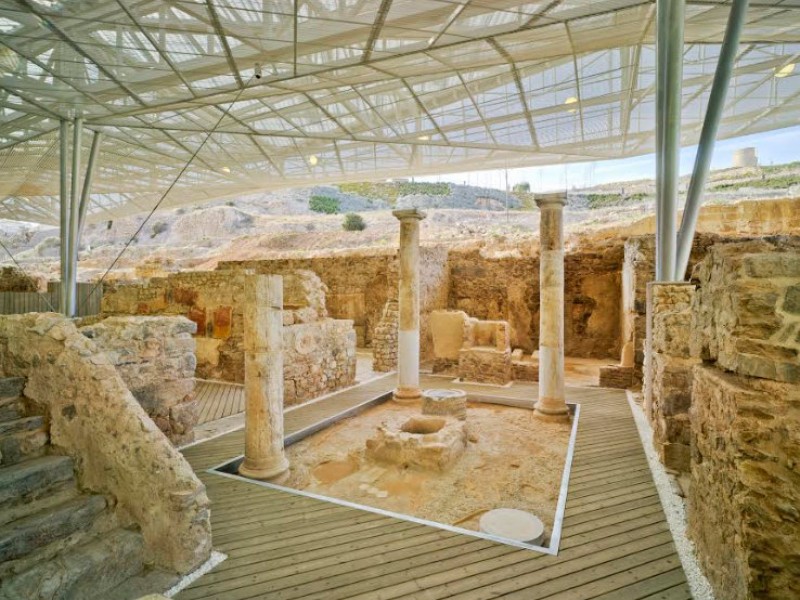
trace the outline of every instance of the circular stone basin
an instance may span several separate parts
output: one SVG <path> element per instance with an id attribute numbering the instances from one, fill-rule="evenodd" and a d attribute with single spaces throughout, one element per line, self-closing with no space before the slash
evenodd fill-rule
<path id="1" fill-rule="evenodd" d="M 466 408 L 467 396 L 464 391 L 456 389 L 430 389 L 422 391 L 422 414 L 427 415 L 453 416 L 463 420 L 466 418 Z"/>
<path id="2" fill-rule="evenodd" d="M 531 544 L 540 544 L 544 537 L 544 526 L 541 520 L 533 514 L 518 509 L 504 508 L 490 510 L 482 515 L 479 522 L 481 532 L 498 537 Z"/>
<path id="3" fill-rule="evenodd" d="M 417 415 L 403 420 L 388 420 L 379 427 L 374 436 L 366 441 L 366 456 L 369 460 L 423 469 L 445 471 L 464 453 L 467 443 L 467 435 L 464 422 L 444 417 Z"/>

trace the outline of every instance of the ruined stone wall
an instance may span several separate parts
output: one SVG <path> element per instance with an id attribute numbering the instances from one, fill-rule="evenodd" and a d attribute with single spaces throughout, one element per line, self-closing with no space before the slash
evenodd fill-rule
<path id="1" fill-rule="evenodd" d="M 219 271 L 239 272 L 243 269 L 251 269 L 260 274 L 286 274 L 302 269 L 314 272 L 327 286 L 327 305 L 329 313 L 335 318 L 353 320 L 359 347 L 372 346 L 376 329 L 381 320 L 387 301 L 397 299 L 399 271 L 397 250 L 379 250 L 371 249 L 319 257 L 297 258 L 285 258 L 219 263 Z M 421 358 L 430 358 L 432 345 L 428 316 L 432 310 L 446 307 L 449 276 L 447 248 L 435 246 L 422 246 L 420 250 L 420 304 Z"/>
<path id="2" fill-rule="evenodd" d="M 5 266 L 0 268 L 0 292 L 44 292 L 47 288 L 47 282 L 45 278 L 41 276 L 33 276 L 14 266 Z"/>
<path id="3" fill-rule="evenodd" d="M 450 279 L 449 308 L 462 310 L 471 316 L 484 320 L 504 320 L 510 323 L 512 347 L 531 352 L 537 349 L 539 318 L 539 262 L 536 256 L 487 256 L 479 249 L 450 252 Z M 623 248 L 621 242 L 612 244 L 584 247 L 567 252 L 565 256 L 565 352 L 569 357 L 618 358 L 620 349 L 621 271 Z"/>
<path id="4" fill-rule="evenodd" d="M 351 253 L 321 257 L 297 258 L 221 262 L 217 267 L 220 272 L 241 273 L 243 269 L 251 269 L 260 274 L 285 274 L 300 270 L 313 271 L 327 287 L 326 304 L 330 316 L 337 319 L 347 319 L 353 321 L 359 347 L 370 346 L 373 332 L 379 321 L 387 299 L 397 297 L 397 284 L 398 272 L 396 250 L 379 250 L 370 254 L 360 253 Z"/>
<path id="5" fill-rule="evenodd" d="M 47 414 L 51 444 L 74 459 L 80 489 L 109 496 L 140 527 L 147 549 L 146 561 L 158 568 L 183 574 L 191 572 L 208 559 L 212 547 L 209 502 L 204 486 L 180 452 L 166 438 L 130 392 L 106 353 L 78 331 L 72 320 L 52 313 L 0 316 L 0 374 L 4 377 L 27 377 L 24 394 Z"/>
<path id="6" fill-rule="evenodd" d="M 378 372 L 386 372 L 395 370 L 397 366 L 398 343 L 399 306 L 397 301 L 392 299 L 386 302 L 381 319 L 375 329 L 373 335 L 372 346 L 374 359 L 372 369 Z"/>
<path id="7" fill-rule="evenodd" d="M 79 331 L 94 342 L 106 355 L 115 367 L 130 391 L 161 430 L 176 446 L 194 441 L 194 428 L 198 418 L 197 404 L 194 397 L 196 359 L 194 334 L 196 330 L 196 324 L 182 317 L 153 317 L 110 317 L 92 325 L 81 327 Z"/>
<path id="8" fill-rule="evenodd" d="M 242 304 L 245 270 L 176 273 L 165 278 L 156 278 L 143 283 L 118 283 L 107 286 L 104 295 L 102 309 L 104 315 L 183 315 L 196 324 L 197 377 L 202 378 L 244 382 L 243 309 Z M 355 354 L 356 340 L 351 321 L 330 319 L 327 315 L 324 284 L 310 271 L 284 272 L 284 358 L 285 404 L 289 406 L 353 384 L 355 380 Z"/>
<path id="9" fill-rule="evenodd" d="M 650 373 L 645 383 L 645 407 L 653 428 L 653 442 L 662 462 L 667 468 L 679 472 L 688 472 L 690 468 L 690 428 L 689 410 L 691 402 L 692 376 L 694 366 L 701 361 L 692 354 L 690 346 L 693 319 L 692 308 L 695 295 L 695 285 L 690 283 L 650 283 L 648 291 L 648 301 L 652 317 Z"/>
<path id="10" fill-rule="evenodd" d="M 601 386 L 639 389 L 642 385 L 645 354 L 647 311 L 647 285 L 655 279 L 655 235 L 644 235 L 630 238 L 624 243 L 624 255 L 621 279 L 622 283 L 621 314 L 622 327 L 621 342 L 622 349 L 629 343 L 632 347 L 632 374 L 626 367 L 604 369 L 601 373 Z M 711 245 L 728 241 L 718 235 L 704 234 L 695 235 L 687 273 L 691 273 L 697 263 L 705 257 Z"/>
<path id="11" fill-rule="evenodd" d="M 800 597 L 800 454 L 800 243 L 798 236 L 716 244 L 692 274 L 699 285 L 692 304 L 691 352 L 705 361 L 694 368 L 690 411 L 691 481 L 688 496 L 689 535 L 695 542 L 698 556 L 720 600 Z"/>

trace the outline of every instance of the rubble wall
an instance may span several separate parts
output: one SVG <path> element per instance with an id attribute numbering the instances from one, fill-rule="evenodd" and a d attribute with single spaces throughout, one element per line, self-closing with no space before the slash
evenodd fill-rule
<path id="1" fill-rule="evenodd" d="M 182 315 L 194 322 L 197 328 L 195 336 L 197 363 L 196 375 L 201 378 L 239 382 L 244 381 L 243 308 L 242 304 L 245 269 L 202 272 L 184 272 L 143 282 L 109 284 L 104 291 L 102 310 L 104 316 L 123 315 Z M 355 383 L 356 339 L 351 320 L 330 319 L 326 308 L 324 284 L 310 271 L 283 272 L 284 278 L 284 375 L 285 405 L 290 406 Z"/>
<path id="2" fill-rule="evenodd" d="M 381 322 L 387 301 L 398 299 L 399 266 L 397 250 L 381 250 L 369 249 L 325 256 L 301 258 L 281 258 L 260 260 L 221 262 L 217 270 L 239 272 L 244 269 L 251 269 L 260 274 L 282 274 L 302 270 L 313 271 L 327 286 L 327 307 L 331 316 L 338 319 L 347 319 L 353 321 L 359 347 L 371 347 L 378 327 Z M 432 341 L 428 319 L 431 310 L 447 307 L 449 271 L 447 249 L 439 246 L 421 246 L 420 251 L 420 332 L 421 355 L 423 359 L 429 358 L 432 350 Z M 384 326 L 380 331 L 381 344 L 385 346 L 386 340 L 390 338 Z"/>
<path id="3" fill-rule="evenodd" d="M 621 308 L 622 312 L 622 346 L 628 343 L 632 344 L 633 364 L 632 378 L 629 385 L 621 386 L 640 389 L 643 382 L 643 371 L 645 356 L 647 312 L 647 285 L 655 279 L 655 235 L 642 235 L 627 239 L 624 245 L 624 255 L 621 280 L 622 284 Z M 697 234 L 694 240 L 689 262 L 688 273 L 692 273 L 693 269 L 706 255 L 713 244 L 731 241 L 717 235 L 707 234 Z M 621 374 L 627 377 L 627 372 Z"/>
<path id="4" fill-rule="evenodd" d="M 652 312 L 651 371 L 645 386 L 645 404 L 653 429 L 653 442 L 663 464 L 672 471 L 685 472 L 690 471 L 690 411 L 693 367 L 701 361 L 691 353 L 692 309 L 695 292 L 694 283 L 649 283 L 648 300 Z"/>
<path id="5" fill-rule="evenodd" d="M 132 393 L 159 428 L 176 446 L 194 441 L 194 428 L 198 419 L 197 403 L 194 398 L 196 358 L 194 333 L 197 325 L 183 317 L 151 317 L 110 317 L 92 325 L 80 327 L 79 331 L 94 342 L 100 350 L 104 351 Z"/>
<path id="6" fill-rule="evenodd" d="M 5 266 L 0 268 L 0 292 L 43 292 L 47 290 L 47 281 L 42 275 L 30 275 L 23 270 L 15 266 Z"/>
<path id="7" fill-rule="evenodd" d="M 450 271 L 449 309 L 464 310 L 469 316 L 484 320 L 504 320 L 510 323 L 512 348 L 523 348 L 527 353 L 537 349 L 539 321 L 539 262 L 537 256 L 487 256 L 479 248 L 464 251 L 452 250 L 449 257 Z M 565 253 L 565 354 L 569 356 L 599 358 L 618 358 L 620 350 L 621 286 L 621 268 L 623 257 L 622 243 L 584 247 Z"/>

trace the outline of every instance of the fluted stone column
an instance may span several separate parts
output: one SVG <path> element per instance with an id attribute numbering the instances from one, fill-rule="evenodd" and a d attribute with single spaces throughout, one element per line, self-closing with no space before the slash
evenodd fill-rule
<path id="1" fill-rule="evenodd" d="M 245 458 L 238 471 L 241 475 L 256 479 L 274 479 L 286 472 L 290 465 L 284 453 L 283 400 L 284 393 L 283 374 L 283 280 L 281 276 L 271 275 L 249 275 L 245 277 L 243 310 L 244 316 L 245 384 L 246 405 L 245 410 Z"/>
<path id="2" fill-rule="evenodd" d="M 555 193 L 538 196 L 535 201 L 540 210 L 540 320 L 539 343 L 539 397 L 534 409 L 538 415 L 554 418 L 568 417 L 569 412 L 565 401 L 564 384 L 564 263 L 563 208 L 566 203 L 566 193 Z"/>
<path id="3" fill-rule="evenodd" d="M 419 387 L 420 328 L 419 324 L 420 300 L 419 277 L 419 233 L 420 221 L 426 217 L 425 213 L 416 209 L 396 210 L 392 213 L 400 222 L 399 273 L 399 287 L 398 358 L 397 362 L 398 382 L 394 395 L 395 402 L 412 403 L 421 399 L 421 391 Z"/>

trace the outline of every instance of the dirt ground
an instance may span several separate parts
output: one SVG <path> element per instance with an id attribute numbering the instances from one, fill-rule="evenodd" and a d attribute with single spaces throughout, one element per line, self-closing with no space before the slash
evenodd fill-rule
<path id="1" fill-rule="evenodd" d="M 282 485 L 446 524 L 477 530 L 480 516 L 488 510 L 504 507 L 530 511 L 542 520 L 549 535 L 553 525 L 570 432 L 570 424 L 539 421 L 529 410 L 486 404 L 469 404 L 467 424 L 471 439 L 462 457 L 450 470 L 443 473 L 408 469 L 392 465 L 374 463 L 365 457 L 365 444 L 382 422 L 417 415 L 418 409 L 399 406 L 388 402 L 356 416 L 338 423 L 287 448 L 291 468 L 289 479 Z"/>

